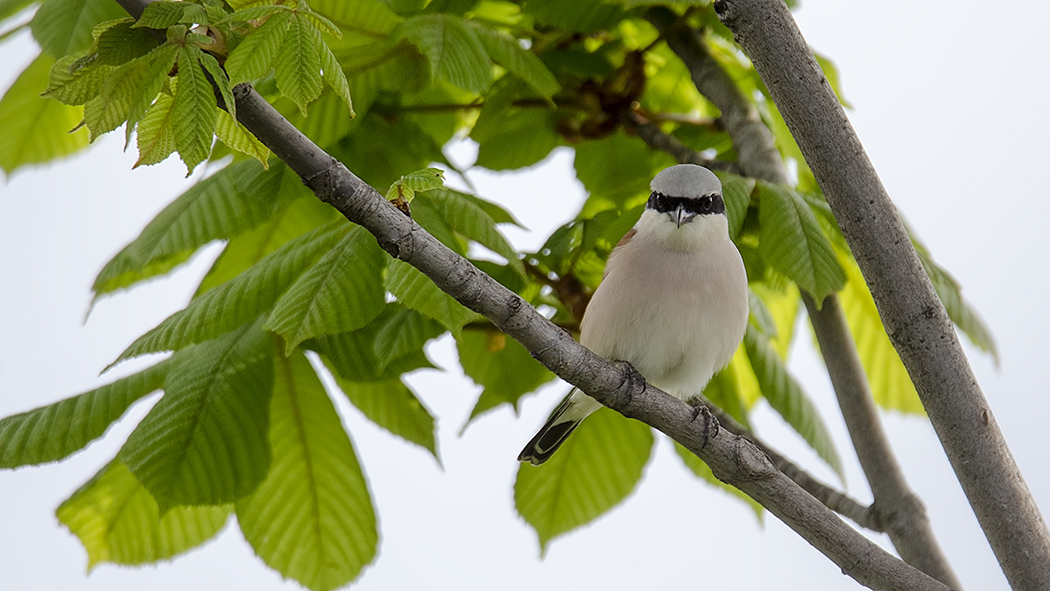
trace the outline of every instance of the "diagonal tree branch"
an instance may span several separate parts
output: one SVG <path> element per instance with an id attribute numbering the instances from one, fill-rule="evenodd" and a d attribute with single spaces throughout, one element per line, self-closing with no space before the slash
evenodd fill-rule
<path id="1" fill-rule="evenodd" d="M 839 302 L 835 297 L 827 298 L 819 310 L 811 295 L 803 292 L 802 297 L 807 309 L 841 409 L 861 465 L 870 483 L 881 528 L 888 533 L 902 559 L 957 590 L 961 585 L 945 560 L 933 535 L 923 502 L 909 488 L 882 429 L 877 410 L 865 374 Z"/>
<path id="2" fill-rule="evenodd" d="M 825 195 L 867 281 L 888 334 L 909 373 L 963 489 L 1013 589 L 1050 589 L 1050 533 L 1012 456 L 961 347 L 955 331 L 920 262 L 898 214 L 863 147 L 791 15 L 781 0 L 716 0 L 715 10 L 751 59 L 796 140 Z"/>
<path id="3" fill-rule="evenodd" d="M 866 506 L 849 496 L 818 480 L 756 436 L 746 427 L 737 422 L 731 415 L 706 399 L 704 401 L 718 420 L 721 426 L 733 433 L 749 440 L 766 453 L 778 468 L 801 487 L 823 503 L 828 508 L 850 519 L 862 527 L 875 531 L 884 532 L 878 515 L 872 507 Z"/>
<path id="4" fill-rule="evenodd" d="M 811 296 L 803 291 L 802 296 L 821 346 L 821 351 L 857 454 L 875 500 L 870 517 L 879 524 L 876 530 L 885 531 L 904 560 L 957 590 L 962 588 L 935 538 L 923 505 L 909 487 L 886 439 L 858 354 L 835 295 L 827 297 L 822 308 L 815 305 Z M 667 8 L 652 8 L 645 16 L 659 28 L 673 51 L 687 64 L 697 89 L 721 110 L 725 124 L 737 148 L 741 169 L 750 176 L 778 184 L 788 184 L 788 176 L 773 137 L 754 107 L 729 76 L 709 54 L 698 31 L 688 27 Z M 751 141 L 756 146 L 745 147 Z"/>
<path id="5" fill-rule="evenodd" d="M 489 318 L 498 328 L 518 341 L 551 371 L 614 410 L 657 428 L 703 459 L 718 478 L 742 490 L 775 515 L 862 584 L 875 589 L 898 590 L 944 590 L 948 587 L 898 559 L 861 535 L 776 468 L 764 452 L 745 438 L 720 430 L 714 438 L 705 437 L 713 425 L 707 412 L 696 416 L 692 407 L 649 385 L 626 363 L 611 363 L 591 352 L 513 293 L 435 239 L 342 165 L 310 142 L 246 84 L 235 88 L 239 120 L 297 173 L 318 196 L 341 212 L 347 219 L 368 229 L 387 252 L 419 269 L 463 305 Z"/>
<path id="6" fill-rule="evenodd" d="M 290 167 L 319 198 L 334 207 L 350 221 L 368 229 L 387 253 L 416 267 L 463 305 L 489 318 L 502 331 L 516 339 L 550 370 L 619 413 L 642 421 L 667 434 L 706 462 L 718 478 L 739 488 L 788 525 L 860 583 L 879 590 L 945 590 L 946 586 L 894 557 L 858 533 L 782 473 L 758 447 L 742 437 L 714 428 L 715 437 L 707 437 L 715 425 L 708 411 L 697 414 L 694 408 L 649 385 L 627 363 L 610 363 L 582 346 L 520 298 L 438 241 L 386 200 L 379 193 L 310 141 L 246 83 L 234 88 L 239 121 Z M 133 15 L 139 15 L 149 0 L 117 0 Z"/>

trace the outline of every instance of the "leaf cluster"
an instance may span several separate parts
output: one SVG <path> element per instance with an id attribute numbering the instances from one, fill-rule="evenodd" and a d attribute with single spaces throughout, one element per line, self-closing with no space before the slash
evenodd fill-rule
<path id="1" fill-rule="evenodd" d="M 55 404 L 0 420 L 0 468 L 59 461 L 99 438 L 129 407 L 158 389 L 164 393 L 109 464 L 59 508 L 59 517 L 87 547 L 91 563 L 139 564 L 168 558 L 210 539 L 232 515 L 263 562 L 314 590 L 334 589 L 356 578 L 377 553 L 378 525 L 362 467 L 330 397 L 343 395 L 371 421 L 438 458 L 434 417 L 403 377 L 412 371 L 436 369 L 426 356 L 426 344 L 448 333 L 455 341 L 463 370 L 481 390 L 467 424 L 504 405 L 517 409 L 524 397 L 555 378 L 522 347 L 442 291 L 415 268 L 386 256 L 371 236 L 313 198 L 296 177 L 237 122 L 234 85 L 250 82 L 309 137 L 375 187 L 390 187 L 386 196 L 429 233 L 571 331 L 576 329 L 611 250 L 642 212 L 652 176 L 675 160 L 645 143 L 625 122 L 625 115 L 639 116 L 682 145 L 732 169 L 738 152 L 684 64 L 643 16 L 649 5 L 671 6 L 686 26 L 698 27 L 711 54 L 762 114 L 784 158 L 798 167 L 797 186 L 780 186 L 720 171 L 732 238 L 743 256 L 750 281 L 751 322 L 737 356 L 709 385 L 704 395 L 745 425 L 755 404 L 767 403 L 840 475 L 841 461 L 815 405 L 787 368 L 803 289 L 817 300 L 838 293 L 877 399 L 885 408 L 921 413 L 913 388 L 883 329 L 863 279 L 806 165 L 757 76 L 706 2 L 435 0 L 254 0 L 153 2 L 137 22 L 113 12 L 103 0 L 45 0 L 30 27 L 44 50 L 0 100 L 0 124 L 14 131 L 0 140 L 0 165 L 6 170 L 68 154 L 88 143 L 84 133 L 66 134 L 79 120 L 93 139 L 124 124 L 127 142 L 135 131 L 140 164 L 158 163 L 177 151 L 189 170 L 208 160 L 226 163 L 173 201 L 101 270 L 92 288 L 97 299 L 171 272 L 208 243 L 225 246 L 188 305 L 133 342 L 113 363 L 155 352 L 171 355 L 146 370 Z M 558 455 L 540 469 L 522 465 L 515 487 L 516 505 L 546 548 L 550 540 L 600 516 L 631 494 L 647 465 L 654 440 L 649 428 L 604 410 L 583 424 Z M 501 232 L 517 220 L 497 202 L 445 187 L 441 168 L 460 173 L 441 148 L 463 135 L 479 144 L 476 166 L 498 171 L 534 166 L 559 146 L 574 150 L 576 176 L 589 194 L 576 216 L 555 230 L 536 252 L 520 252 Z M 950 276 L 920 248 L 925 266 L 956 325 L 994 356 L 995 343 Z M 684 454 L 684 466 L 706 482 L 714 481 L 703 462 Z M 832 62 L 821 62 L 836 85 Z"/>

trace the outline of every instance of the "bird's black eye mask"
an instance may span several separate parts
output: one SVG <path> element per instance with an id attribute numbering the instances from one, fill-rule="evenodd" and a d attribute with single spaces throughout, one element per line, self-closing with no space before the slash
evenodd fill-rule
<path id="1" fill-rule="evenodd" d="M 670 197 L 654 191 L 650 196 L 647 207 L 661 213 L 666 213 L 681 206 L 686 211 L 697 215 L 716 214 L 725 214 L 725 204 L 720 193 L 711 193 L 698 198 L 678 197 Z"/>

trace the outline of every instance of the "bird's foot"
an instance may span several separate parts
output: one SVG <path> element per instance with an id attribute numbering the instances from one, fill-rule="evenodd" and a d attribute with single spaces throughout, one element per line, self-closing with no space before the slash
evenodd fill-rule
<path id="1" fill-rule="evenodd" d="M 703 420 L 700 426 L 702 440 L 701 449 L 705 447 L 709 441 L 717 436 L 720 429 L 720 425 L 717 419 L 711 412 L 703 400 L 698 397 L 694 397 L 687 402 L 692 406 L 692 421 L 695 422 L 702 416 Z"/>

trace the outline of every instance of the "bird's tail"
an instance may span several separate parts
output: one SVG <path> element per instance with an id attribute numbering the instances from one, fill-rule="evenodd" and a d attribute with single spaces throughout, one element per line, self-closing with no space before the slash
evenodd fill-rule
<path id="1" fill-rule="evenodd" d="M 600 405 L 595 401 L 574 390 L 556 409 L 538 433 L 531 439 L 518 456 L 519 461 L 527 461 L 536 467 L 548 460 L 580 423 Z"/>

